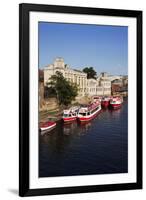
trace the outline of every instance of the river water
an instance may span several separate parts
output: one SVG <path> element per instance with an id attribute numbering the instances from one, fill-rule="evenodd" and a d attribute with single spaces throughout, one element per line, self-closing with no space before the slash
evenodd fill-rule
<path id="1" fill-rule="evenodd" d="M 66 125 L 61 122 L 58 123 L 56 128 L 50 132 L 43 135 L 39 135 L 39 177 L 65 176 L 78 175 L 100 174 L 123 173 L 128 173 L 128 101 L 126 97 L 123 104 L 121 108 L 117 110 L 111 110 L 107 109 L 103 110 L 96 118 L 89 122 L 85 124 L 81 124 L 76 122 Z"/>

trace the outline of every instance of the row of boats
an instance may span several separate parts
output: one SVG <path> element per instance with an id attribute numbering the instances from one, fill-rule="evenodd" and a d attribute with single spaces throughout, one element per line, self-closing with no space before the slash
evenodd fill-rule
<path id="1" fill-rule="evenodd" d="M 72 108 L 63 111 L 63 115 L 62 118 L 64 122 L 65 123 L 72 122 L 76 120 L 80 121 L 81 122 L 86 122 L 91 120 L 96 117 L 96 115 L 103 109 L 101 108 L 106 108 L 108 107 L 113 109 L 117 109 L 120 108 L 123 102 L 123 98 L 120 96 L 113 96 L 109 97 L 94 97 L 93 102 L 87 105 L 83 105 L 71 107 Z M 40 130 L 43 131 L 47 130 L 51 130 L 56 126 L 56 122 L 47 121 L 49 122 L 40 123 Z"/>

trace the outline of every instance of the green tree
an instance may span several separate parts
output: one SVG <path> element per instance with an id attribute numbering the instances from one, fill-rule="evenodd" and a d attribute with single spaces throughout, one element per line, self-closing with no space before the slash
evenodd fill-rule
<path id="1" fill-rule="evenodd" d="M 52 76 L 51 76 L 49 84 L 48 82 L 48 86 L 49 86 L 54 89 L 55 92 L 59 103 L 61 106 L 61 104 L 65 105 L 69 105 L 70 104 L 72 100 L 74 100 L 78 93 L 78 89 L 76 84 L 72 83 L 71 83 L 64 78 L 61 72 L 56 72 L 56 74 Z"/>
<path id="2" fill-rule="evenodd" d="M 94 67 L 85 67 L 83 70 L 84 73 L 87 73 L 87 79 L 91 79 L 90 78 L 96 79 L 96 71 L 92 68 Z"/>

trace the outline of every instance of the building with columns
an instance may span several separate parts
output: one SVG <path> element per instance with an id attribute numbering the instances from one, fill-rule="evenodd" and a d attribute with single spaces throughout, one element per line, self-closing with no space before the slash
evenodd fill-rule
<path id="1" fill-rule="evenodd" d="M 44 85 L 46 86 L 49 81 L 50 77 L 56 73 L 58 71 L 62 73 L 65 78 L 69 81 L 78 85 L 79 92 L 78 93 L 78 97 L 82 96 L 86 96 L 105 95 L 111 95 L 111 82 L 116 79 L 121 79 L 121 76 L 110 76 L 105 72 L 101 73 L 96 79 L 87 79 L 87 74 L 79 70 L 73 69 L 68 66 L 70 65 L 65 64 L 64 59 L 60 57 L 59 57 L 55 59 L 53 64 L 50 64 L 44 68 Z"/>
<path id="2" fill-rule="evenodd" d="M 100 76 L 98 76 L 96 80 L 94 79 L 87 79 L 87 89 L 86 91 L 88 96 L 100 95 L 102 96 L 107 95 L 111 95 L 111 81 L 108 77 L 108 74 L 106 73 L 101 73 Z"/>
<path id="3" fill-rule="evenodd" d="M 87 83 L 87 74 L 79 70 L 71 69 L 68 65 L 64 63 L 64 59 L 59 57 L 57 58 L 56 58 L 53 64 L 50 64 L 44 68 L 44 83 L 45 87 L 46 85 L 49 81 L 50 77 L 56 73 L 58 71 L 62 73 L 65 78 L 69 81 L 78 85 L 79 90 L 78 95 L 80 96 L 84 96 L 85 94 L 86 87 Z"/>

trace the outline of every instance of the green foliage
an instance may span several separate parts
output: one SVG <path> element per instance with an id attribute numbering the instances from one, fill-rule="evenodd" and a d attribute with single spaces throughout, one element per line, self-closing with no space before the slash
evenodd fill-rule
<path id="1" fill-rule="evenodd" d="M 50 81 L 48 86 L 49 86 L 55 90 L 58 101 L 60 105 L 68 105 L 70 104 L 72 100 L 74 100 L 78 93 L 78 89 L 76 84 L 72 83 L 71 83 L 64 78 L 61 72 L 56 72 L 56 74 L 52 76 L 51 75 Z"/>
<path id="2" fill-rule="evenodd" d="M 85 67 L 83 70 L 84 73 L 87 73 L 87 79 L 91 79 L 90 78 L 96 79 L 96 71 L 92 68 L 94 67 Z"/>

